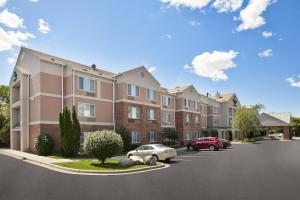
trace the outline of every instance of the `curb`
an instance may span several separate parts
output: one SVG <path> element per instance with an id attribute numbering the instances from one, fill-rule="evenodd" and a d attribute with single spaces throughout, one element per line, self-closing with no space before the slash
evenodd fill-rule
<path id="1" fill-rule="evenodd" d="M 80 173 L 89 173 L 96 174 L 111 175 L 122 174 L 126 174 L 136 172 L 145 172 L 150 170 L 163 168 L 167 166 L 163 163 L 158 164 L 160 165 L 146 167 L 144 168 L 137 169 L 121 170 L 108 171 L 90 170 L 85 170 L 70 168 L 65 167 L 54 164 L 50 164 L 50 166 L 56 168 L 68 171 Z"/>
<path id="2" fill-rule="evenodd" d="M 89 170 L 85 170 L 69 168 L 60 166 L 54 163 L 46 163 L 32 159 L 25 158 L 25 157 L 7 153 L 8 152 L 3 152 L 0 148 L 0 154 L 1 154 L 25 161 L 29 161 L 31 164 L 35 164 L 42 167 L 55 171 L 59 171 L 65 173 L 71 172 L 83 175 L 123 175 L 137 173 L 145 172 L 154 170 L 161 169 L 169 167 L 169 165 L 164 163 L 159 163 L 159 165 L 146 167 L 144 168 L 139 169 L 119 170 L 109 171 Z"/>

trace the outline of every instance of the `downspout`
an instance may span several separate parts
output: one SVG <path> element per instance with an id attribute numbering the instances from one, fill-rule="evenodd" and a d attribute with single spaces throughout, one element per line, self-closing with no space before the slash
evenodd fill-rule
<path id="1" fill-rule="evenodd" d="M 60 96 L 62 96 L 61 99 L 61 104 L 62 108 L 61 106 L 61 112 L 63 112 L 64 106 L 64 66 L 65 65 L 61 64 L 62 69 L 61 74 L 61 83 L 62 81 L 61 87 L 61 91 L 62 95 Z"/>
<path id="2" fill-rule="evenodd" d="M 72 78 L 73 86 L 72 90 L 72 94 L 73 106 L 75 106 L 75 69 L 73 69 Z"/>
<path id="3" fill-rule="evenodd" d="M 117 77 L 113 76 L 113 101 L 112 99 L 113 103 L 113 126 L 114 132 L 116 130 L 115 119 L 115 84 L 116 78 Z"/>
<path id="4" fill-rule="evenodd" d="M 28 96 L 27 107 L 28 105 L 27 110 L 28 108 L 27 115 L 27 120 L 28 118 L 27 123 L 28 121 L 27 130 L 28 135 L 27 133 L 28 151 L 30 148 L 30 131 L 29 133 L 30 129 L 30 74 L 28 74 Z"/>

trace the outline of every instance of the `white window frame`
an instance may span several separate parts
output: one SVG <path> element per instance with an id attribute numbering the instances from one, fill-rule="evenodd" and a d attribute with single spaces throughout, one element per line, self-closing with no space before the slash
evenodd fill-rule
<path id="1" fill-rule="evenodd" d="M 171 98 L 167 96 L 163 95 L 162 98 L 162 102 L 163 106 L 169 106 L 170 104 L 171 99 L 170 101 Z"/>
<path id="2" fill-rule="evenodd" d="M 163 122 L 166 123 L 171 123 L 171 114 L 167 113 L 164 113 L 163 116 Z"/>
<path id="3" fill-rule="evenodd" d="M 132 131 L 131 134 L 131 143 L 133 144 L 137 144 L 141 143 L 140 138 L 140 133 L 136 131 Z"/>
<path id="4" fill-rule="evenodd" d="M 149 121 L 150 120 L 152 121 L 156 120 L 156 110 L 154 109 L 149 109 L 148 112 L 147 116 L 148 115 L 147 117 Z"/>
<path id="5" fill-rule="evenodd" d="M 186 113 L 185 116 L 185 122 L 187 123 L 191 123 L 191 117 L 190 113 Z"/>
<path id="6" fill-rule="evenodd" d="M 136 97 L 140 96 L 140 87 L 133 84 L 128 84 L 127 87 L 127 95 L 132 97 Z"/>
<path id="7" fill-rule="evenodd" d="M 151 130 L 148 134 L 149 142 L 156 142 L 157 140 L 157 136 L 156 132 L 152 131 Z"/>
<path id="8" fill-rule="evenodd" d="M 128 109 L 128 118 L 131 119 L 140 119 L 140 108 L 138 107 L 133 106 L 129 106 Z"/>
<path id="9" fill-rule="evenodd" d="M 83 91 L 89 92 L 91 93 L 95 93 L 96 89 L 96 80 L 94 79 L 83 77 L 84 76 L 79 76 L 78 79 L 78 90 Z M 83 88 L 80 88 L 80 79 L 83 79 Z M 91 90 L 91 81 L 93 81 L 93 90 Z M 89 88 L 87 88 L 87 85 L 89 85 Z"/>
<path id="10" fill-rule="evenodd" d="M 195 109 L 198 110 L 200 109 L 200 103 L 201 102 L 197 101 L 195 103 Z"/>
<path id="11" fill-rule="evenodd" d="M 184 140 L 187 140 L 185 141 L 190 140 L 192 139 L 192 133 L 188 132 L 186 132 L 184 136 Z"/>
<path id="12" fill-rule="evenodd" d="M 95 118 L 96 116 L 96 106 L 94 104 L 84 103 L 80 103 L 79 101 L 78 106 L 78 116 L 83 117 L 88 117 Z M 91 110 L 91 106 L 95 107 L 94 108 L 94 112 L 93 114 L 95 115 L 90 115 L 92 114 Z M 80 108 L 80 107 L 81 106 L 83 106 L 83 115 Z M 86 107 L 89 107 L 88 111 L 86 111 Z M 89 115 L 87 114 L 88 112 L 89 114 Z"/>
<path id="13" fill-rule="evenodd" d="M 184 100 L 184 107 L 187 108 L 189 107 L 189 101 L 186 97 Z"/>
<path id="14" fill-rule="evenodd" d="M 199 115 L 195 115 L 195 123 L 198 124 L 200 123 L 200 116 Z"/>
<path id="15" fill-rule="evenodd" d="M 156 101 L 157 95 L 156 91 L 152 89 L 147 89 L 147 93 L 146 96 L 147 94 L 147 99 L 152 101 Z"/>

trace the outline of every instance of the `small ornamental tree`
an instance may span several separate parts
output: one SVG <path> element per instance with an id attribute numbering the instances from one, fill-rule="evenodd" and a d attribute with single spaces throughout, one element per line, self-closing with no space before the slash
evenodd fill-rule
<path id="1" fill-rule="evenodd" d="M 72 130 L 73 128 L 74 149 L 74 155 L 75 155 L 79 152 L 80 146 L 80 140 L 81 130 L 78 118 L 77 119 L 77 115 L 76 111 L 75 106 L 73 106 L 72 113 L 72 121 L 73 125 Z"/>
<path id="2" fill-rule="evenodd" d="M 89 155 L 97 158 L 103 164 L 104 164 L 106 159 L 114 156 L 122 152 L 123 146 L 123 141 L 121 136 L 113 131 L 108 130 L 104 130 L 102 131 L 98 131 L 90 133 L 87 137 L 84 142 L 84 149 Z"/>
<path id="3" fill-rule="evenodd" d="M 163 138 L 165 143 L 171 144 L 175 144 L 177 139 L 178 139 L 178 133 L 176 129 L 174 128 L 165 128 L 163 131 Z"/>
<path id="4" fill-rule="evenodd" d="M 50 135 L 46 133 L 43 133 L 41 134 L 35 138 L 35 148 L 38 154 L 43 156 L 50 155 L 52 152 L 54 144 L 54 140 L 53 139 Z"/>

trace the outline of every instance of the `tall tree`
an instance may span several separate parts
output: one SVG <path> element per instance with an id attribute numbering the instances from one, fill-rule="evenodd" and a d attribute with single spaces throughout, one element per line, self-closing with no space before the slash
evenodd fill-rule
<path id="1" fill-rule="evenodd" d="M 295 130 L 295 135 L 298 136 L 300 136 L 300 118 L 293 117 L 292 119 L 293 127 L 294 132 Z"/>
<path id="2" fill-rule="evenodd" d="M 5 146 L 9 146 L 10 140 L 10 104 L 9 86 L 3 85 L 1 85 L 0 88 L 0 143 Z"/>
<path id="3" fill-rule="evenodd" d="M 73 128 L 70 111 L 69 110 L 67 107 L 65 107 L 62 116 L 62 123 L 61 128 L 62 126 L 61 132 L 62 138 L 62 142 L 61 146 L 63 151 L 64 156 L 69 157 L 75 156 L 74 155 L 74 149 Z"/>
<path id="4" fill-rule="evenodd" d="M 259 111 L 264 107 L 260 104 L 259 104 L 249 107 L 244 106 L 236 112 L 234 116 L 232 121 L 232 125 L 233 129 L 241 131 L 247 134 L 248 138 L 250 135 L 250 134 L 259 130 L 260 126 Z"/>
<path id="5" fill-rule="evenodd" d="M 79 121 L 77 115 L 76 111 L 75 106 L 73 106 L 72 111 L 72 120 L 73 128 L 72 126 L 73 131 L 74 149 L 74 155 L 75 155 L 79 152 L 80 146 L 80 140 L 81 130 Z"/>

